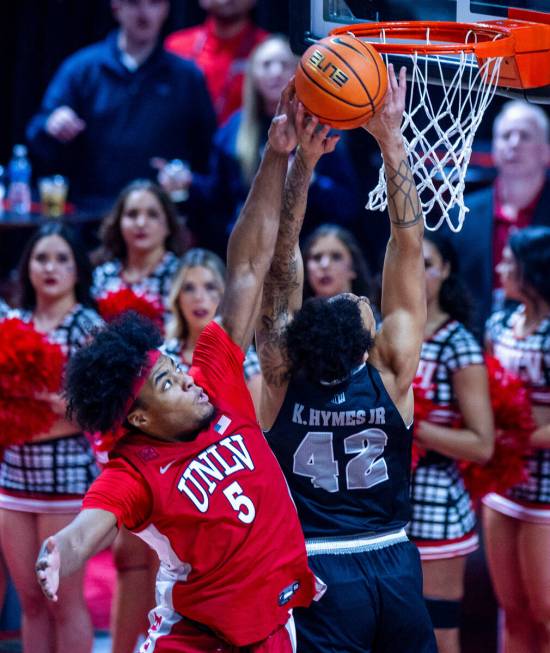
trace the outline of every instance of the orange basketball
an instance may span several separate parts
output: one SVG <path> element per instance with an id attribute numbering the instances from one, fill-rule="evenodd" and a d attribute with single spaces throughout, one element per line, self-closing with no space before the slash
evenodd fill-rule
<path id="1" fill-rule="evenodd" d="M 383 104 L 387 88 L 387 69 L 379 53 L 369 44 L 351 35 L 338 35 L 325 38 L 308 48 L 303 55 L 296 72 L 295 83 L 297 96 L 308 112 L 318 117 L 321 122 L 338 129 L 351 129 L 366 123 Z"/>

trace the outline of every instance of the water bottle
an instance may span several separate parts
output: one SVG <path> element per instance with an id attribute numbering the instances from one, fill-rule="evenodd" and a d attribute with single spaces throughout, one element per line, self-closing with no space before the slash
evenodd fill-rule
<path id="1" fill-rule="evenodd" d="M 25 145 L 14 145 L 12 158 L 9 164 L 8 171 L 9 178 L 8 201 L 10 209 L 13 213 L 20 214 L 26 214 L 30 213 L 31 207 L 31 193 L 30 186 L 32 170 L 30 163 L 27 157 L 27 149 Z"/>

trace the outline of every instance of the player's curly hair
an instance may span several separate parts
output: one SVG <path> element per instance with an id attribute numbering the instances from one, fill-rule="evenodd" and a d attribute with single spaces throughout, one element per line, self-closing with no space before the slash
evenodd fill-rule
<path id="1" fill-rule="evenodd" d="M 68 401 L 68 416 L 76 419 L 83 430 L 107 432 L 124 422 L 127 404 L 131 397 L 134 380 L 143 366 L 147 363 L 147 352 L 161 345 L 162 339 L 159 331 L 150 320 L 133 312 L 128 312 L 97 332 L 91 341 L 72 356 L 68 362 L 65 380 L 65 395 Z"/>
<path id="2" fill-rule="evenodd" d="M 360 364 L 365 353 L 373 345 L 373 337 L 364 326 L 358 304 L 350 297 L 343 296 L 329 299 L 323 298 L 308 299 L 289 325 L 286 332 L 286 344 L 292 375 L 304 374 L 309 381 L 315 383 L 342 380 L 348 377 L 354 367 Z"/>

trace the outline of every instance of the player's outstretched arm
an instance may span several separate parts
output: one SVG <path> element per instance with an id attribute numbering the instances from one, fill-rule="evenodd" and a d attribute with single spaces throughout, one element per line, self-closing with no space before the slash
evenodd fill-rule
<path id="1" fill-rule="evenodd" d="M 57 595 L 60 579 L 75 572 L 93 555 L 112 543 L 118 531 L 115 515 L 102 509 L 85 509 L 66 527 L 54 535 L 47 538 L 42 545 L 35 566 L 37 579 L 44 593 L 50 600 L 57 601 Z"/>
<path id="2" fill-rule="evenodd" d="M 271 427 L 282 404 L 288 383 L 289 369 L 284 342 L 284 332 L 293 314 L 301 308 L 303 289 L 303 263 L 299 245 L 299 237 L 306 209 L 308 190 L 315 167 L 322 155 L 334 151 L 340 136 L 329 136 L 330 126 L 320 126 L 316 117 L 306 115 L 303 106 L 299 102 L 296 112 L 296 128 L 299 145 L 285 182 L 278 235 L 273 259 L 264 283 L 260 313 L 256 330 L 256 343 L 261 364 L 263 380 L 259 416 L 260 423 L 265 430 Z"/>
<path id="3" fill-rule="evenodd" d="M 269 129 L 268 140 L 263 157 L 244 206 L 229 239 L 227 258 L 227 285 L 220 308 L 221 323 L 234 341 L 245 351 L 250 343 L 258 313 L 263 282 L 272 260 L 278 231 L 284 181 L 286 176 L 289 154 L 296 148 L 297 141 L 294 123 L 295 100 L 294 84 L 292 79 L 283 92 L 274 118 Z"/>
<path id="4" fill-rule="evenodd" d="M 405 150 L 400 128 L 405 105 L 406 87 L 406 69 L 401 67 L 398 80 L 391 63 L 388 67 L 389 80 L 388 91 L 383 111 L 372 119 L 365 127 L 377 140 L 383 157 L 387 184 L 388 212 L 391 225 L 391 233 L 384 260 L 382 287 L 382 311 L 383 323 L 372 354 L 383 365 L 387 366 L 395 376 L 398 394 L 408 392 L 417 369 L 426 320 L 426 308 L 424 266 L 422 247 L 424 224 L 422 208 Z"/>

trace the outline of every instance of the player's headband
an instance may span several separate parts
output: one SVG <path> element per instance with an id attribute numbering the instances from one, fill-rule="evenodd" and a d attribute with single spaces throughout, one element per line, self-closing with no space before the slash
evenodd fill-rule
<path id="1" fill-rule="evenodd" d="M 147 352 L 145 364 L 141 367 L 133 382 L 131 393 L 126 405 L 124 413 L 124 417 L 126 417 L 131 408 L 146 382 L 152 369 L 162 354 L 158 349 L 154 349 Z"/>

